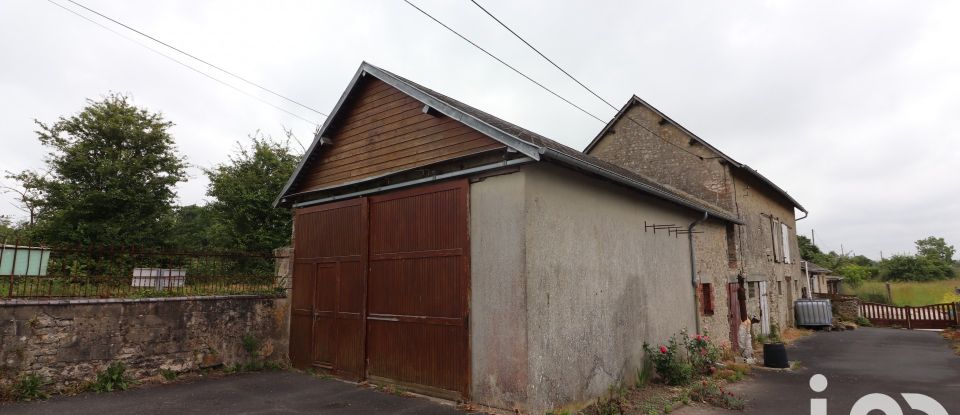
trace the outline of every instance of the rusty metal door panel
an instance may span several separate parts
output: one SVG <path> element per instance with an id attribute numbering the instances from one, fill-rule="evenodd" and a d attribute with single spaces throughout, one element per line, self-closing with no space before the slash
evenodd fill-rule
<path id="1" fill-rule="evenodd" d="M 417 188 L 370 198 L 370 240 L 367 318 L 367 342 L 368 374 L 372 377 L 386 379 L 408 385 L 419 385 L 431 392 L 441 390 L 458 392 L 462 396 L 467 396 L 469 383 L 469 336 L 467 323 L 469 290 L 469 246 L 467 212 L 468 185 L 465 180 Z"/>
<path id="2" fill-rule="evenodd" d="M 336 317 L 337 295 L 336 290 L 338 273 L 336 263 L 317 264 L 313 314 L 313 347 L 312 364 L 325 369 L 334 370 L 336 362 L 335 354 L 337 334 L 335 321 Z"/>
<path id="3" fill-rule="evenodd" d="M 354 379 L 362 379 L 364 371 L 364 344 L 366 331 L 364 324 L 366 281 L 365 267 L 366 259 L 366 199 L 355 199 L 298 210 L 295 223 L 295 268 L 310 270 L 313 276 L 311 284 L 305 283 L 298 284 L 296 274 L 294 279 L 293 297 L 303 300 L 309 297 L 311 301 L 309 309 L 310 321 L 306 329 L 301 321 L 296 327 L 291 325 L 291 353 L 295 352 L 293 338 L 297 338 L 297 352 L 302 354 L 303 332 L 307 331 L 309 360 L 305 365 L 301 354 L 294 363 L 299 367 L 311 365 L 329 370 L 341 376 Z M 304 309 L 301 303 L 301 316 Z"/>

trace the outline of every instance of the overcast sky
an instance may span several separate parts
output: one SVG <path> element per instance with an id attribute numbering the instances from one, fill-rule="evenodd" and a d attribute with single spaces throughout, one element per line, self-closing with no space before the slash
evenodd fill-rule
<path id="1" fill-rule="evenodd" d="M 480 2 L 557 62 L 619 106 L 635 93 L 734 158 L 754 167 L 788 191 L 811 212 L 798 226 L 803 234 L 815 228 L 818 245 L 828 250 L 846 249 L 872 257 L 913 251 L 913 240 L 934 234 L 960 246 L 960 47 L 960 2 L 818 1 L 697 2 L 691 1 L 526 1 L 484 0 Z M 370 62 L 581 150 L 603 126 L 524 80 L 422 16 L 400 0 L 360 1 L 124 1 L 78 0 L 88 6 L 317 109 L 329 112 L 362 60 Z M 137 105 L 161 112 L 176 125 L 172 131 L 180 151 L 189 159 L 191 179 L 177 189 L 182 204 L 204 203 L 207 182 L 199 168 L 221 164 L 255 130 L 278 138 L 288 126 L 307 144 L 315 127 L 204 77 L 43 0 L 0 0 L 0 170 L 40 169 L 46 151 L 37 142 L 33 118 L 46 122 L 80 111 L 88 97 L 96 99 L 111 91 L 129 94 Z M 605 119 L 614 113 L 535 56 L 467 0 L 415 0 L 417 4 L 540 81 Z M 193 66 L 301 116 L 321 122 L 323 118 L 190 61 Z M 0 195 L 0 214 L 23 217 L 11 204 L 13 195 Z"/>

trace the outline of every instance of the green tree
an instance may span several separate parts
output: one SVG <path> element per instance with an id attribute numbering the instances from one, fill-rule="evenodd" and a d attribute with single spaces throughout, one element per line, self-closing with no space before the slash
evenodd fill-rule
<path id="1" fill-rule="evenodd" d="M 168 245 L 182 250 L 193 251 L 215 250 L 227 247 L 222 221 L 218 220 L 216 213 L 208 206 L 189 205 L 177 207 L 172 214 L 170 236 L 168 240 Z"/>
<path id="2" fill-rule="evenodd" d="M 241 146 L 229 162 L 205 171 L 211 181 L 206 194 L 214 199 L 209 205 L 222 225 L 227 248 L 251 251 L 265 251 L 290 245 L 292 229 L 292 216 L 290 210 L 274 208 L 272 204 L 298 163 L 300 157 L 293 152 L 288 142 L 280 143 L 254 135 L 249 148 Z"/>
<path id="3" fill-rule="evenodd" d="M 0 244 L 7 242 L 14 237 L 15 230 L 11 220 L 6 216 L 0 214 Z"/>
<path id="4" fill-rule="evenodd" d="M 865 280 L 873 278 L 877 275 L 878 271 L 876 267 L 860 265 L 851 263 L 849 264 L 843 265 L 837 269 L 837 273 L 844 278 L 843 282 L 853 287 L 857 287 Z"/>
<path id="5" fill-rule="evenodd" d="M 895 255 L 881 262 L 880 271 L 880 277 L 885 280 L 906 281 L 926 281 L 947 279 L 952 278 L 955 274 L 954 270 L 950 264 L 939 261 L 923 255 Z"/>
<path id="6" fill-rule="evenodd" d="M 165 242 L 170 227 L 168 221 L 175 197 L 174 186 L 185 179 L 185 161 L 177 152 L 168 130 L 173 124 L 160 115 L 134 106 L 125 95 L 111 94 L 99 101 L 88 100 L 87 106 L 76 115 L 62 118 L 50 125 L 39 122 L 38 136 L 41 143 L 51 149 L 46 159 L 46 174 L 28 171 L 13 175 L 26 190 L 38 194 L 33 235 L 49 242 L 92 244 L 135 244 L 156 246 Z"/>
<path id="7" fill-rule="evenodd" d="M 800 255 L 803 260 L 815 262 L 819 256 L 823 255 L 822 251 L 808 238 L 802 235 L 798 235 L 797 238 Z"/>
<path id="8" fill-rule="evenodd" d="M 942 236 L 941 238 L 931 236 L 929 237 L 915 242 L 918 253 L 918 255 L 923 256 L 935 261 L 943 262 L 949 264 L 953 264 L 953 255 L 955 254 L 955 250 L 952 245 L 948 245 Z"/>

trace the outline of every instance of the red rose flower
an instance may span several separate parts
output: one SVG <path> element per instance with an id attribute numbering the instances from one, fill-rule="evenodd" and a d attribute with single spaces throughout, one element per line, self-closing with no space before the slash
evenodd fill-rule
<path id="1" fill-rule="evenodd" d="M 665 354 L 669 351 L 668 350 L 665 346 L 660 346 L 660 352 Z"/>

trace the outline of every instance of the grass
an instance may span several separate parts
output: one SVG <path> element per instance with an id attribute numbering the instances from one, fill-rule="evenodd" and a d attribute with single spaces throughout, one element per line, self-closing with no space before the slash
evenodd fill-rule
<path id="1" fill-rule="evenodd" d="M 893 304 L 899 306 L 919 306 L 960 301 L 960 295 L 955 294 L 955 289 L 960 287 L 960 277 L 956 279 L 926 282 L 891 282 L 891 288 Z M 843 294 L 856 295 L 862 299 L 875 302 L 882 298 L 886 298 L 887 293 L 884 281 L 866 281 L 855 288 L 843 285 Z"/>

